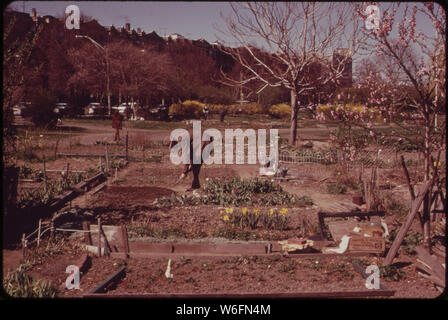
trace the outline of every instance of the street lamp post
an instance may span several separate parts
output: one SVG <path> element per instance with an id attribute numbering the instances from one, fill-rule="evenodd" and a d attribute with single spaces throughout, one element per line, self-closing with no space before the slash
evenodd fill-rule
<path id="1" fill-rule="evenodd" d="M 77 35 L 74 37 L 79 38 L 85 38 L 92 42 L 97 48 L 99 48 L 105 52 L 106 66 L 106 88 L 107 92 L 108 108 L 108 114 L 111 115 L 111 109 L 110 90 L 110 78 L 109 74 L 110 74 L 109 64 L 108 51 L 107 47 L 104 47 L 90 37 L 89 36 L 81 35 Z"/>

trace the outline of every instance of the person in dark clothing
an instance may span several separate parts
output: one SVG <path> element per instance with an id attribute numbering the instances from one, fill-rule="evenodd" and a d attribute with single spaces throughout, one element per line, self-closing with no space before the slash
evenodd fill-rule
<path id="1" fill-rule="evenodd" d="M 194 150 L 193 145 L 193 139 L 190 139 L 190 164 L 186 164 L 184 165 L 184 169 L 180 177 L 176 183 L 180 182 L 180 181 L 186 177 L 189 172 L 193 172 L 193 178 L 191 187 L 187 189 L 187 191 L 191 191 L 195 189 L 199 189 L 200 187 L 199 175 L 203 160 L 202 159 L 202 153 L 205 147 L 209 144 L 213 142 L 213 137 L 210 137 L 210 141 L 206 141 L 202 142 L 201 149 L 201 163 L 198 164 L 194 164 L 193 161 Z M 176 141 L 171 141 L 170 144 L 170 149 L 175 146 L 178 142 Z"/>
<path id="2" fill-rule="evenodd" d="M 204 118 L 206 121 L 208 116 L 209 110 L 209 109 L 208 105 L 205 105 L 203 109 L 204 117 Z"/>
<path id="3" fill-rule="evenodd" d="M 119 141 L 120 139 L 119 130 L 123 129 L 122 128 L 122 125 L 123 117 L 119 112 L 117 109 L 113 115 L 112 126 L 115 130 L 114 142 L 115 141 Z"/>
<path id="4" fill-rule="evenodd" d="M 227 110 L 225 109 L 221 109 L 220 112 L 220 122 L 224 122 L 225 115 L 227 114 Z"/>

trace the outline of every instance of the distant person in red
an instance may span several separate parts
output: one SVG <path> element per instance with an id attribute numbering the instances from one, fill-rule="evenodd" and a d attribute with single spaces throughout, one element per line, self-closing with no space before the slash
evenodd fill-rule
<path id="1" fill-rule="evenodd" d="M 119 130 L 123 129 L 122 128 L 122 125 L 123 117 L 119 112 L 117 109 L 113 115 L 112 126 L 115 130 L 114 142 L 115 141 L 119 141 L 120 139 Z"/>

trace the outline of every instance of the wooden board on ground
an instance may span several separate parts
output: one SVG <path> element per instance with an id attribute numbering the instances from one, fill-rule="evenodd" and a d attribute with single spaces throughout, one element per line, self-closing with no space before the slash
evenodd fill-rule
<path id="1" fill-rule="evenodd" d="M 123 231 L 122 226 L 115 226 L 103 225 L 102 228 L 106 236 L 108 242 L 113 252 L 128 252 L 127 245 L 127 239 L 126 239 Z M 93 224 L 89 228 L 91 232 L 91 236 L 92 244 L 98 244 L 98 226 Z M 103 237 L 101 237 L 101 247 L 104 248 L 106 244 Z"/>
<path id="2" fill-rule="evenodd" d="M 338 242 L 341 241 L 342 237 L 345 235 L 347 235 L 357 226 L 358 222 L 353 220 L 344 220 L 342 221 L 331 221 L 327 222 L 330 233 L 334 241 Z"/>
<path id="3" fill-rule="evenodd" d="M 380 237 L 372 237 L 356 236 L 352 235 L 350 239 L 349 244 L 348 250 L 351 252 L 355 252 L 376 253 L 383 253 L 385 250 L 385 242 L 384 238 Z"/>
<path id="4" fill-rule="evenodd" d="M 352 232 L 355 227 L 360 227 L 361 233 L 369 233 L 369 235 L 372 235 L 370 231 L 374 229 L 379 233 L 379 237 L 383 233 L 380 224 L 380 220 L 378 217 L 374 217 L 369 223 L 363 222 L 358 222 L 353 220 L 333 221 L 328 222 L 328 227 L 331 235 L 335 241 L 340 241 L 344 235 L 348 235 Z M 376 224 L 376 227 L 372 226 Z"/>
<path id="5" fill-rule="evenodd" d="M 360 211 L 362 207 L 351 202 L 349 202 L 345 201 L 347 202 L 342 202 L 333 204 L 330 206 L 329 211 L 333 212 L 337 212 L 356 211 Z"/>
<path id="6" fill-rule="evenodd" d="M 428 273 L 431 277 L 431 281 L 440 286 L 445 287 L 446 280 L 445 273 L 445 269 L 442 264 L 443 259 L 439 258 L 435 255 L 430 255 L 426 248 L 419 246 L 414 249 L 417 253 L 417 268 L 418 268 Z"/>

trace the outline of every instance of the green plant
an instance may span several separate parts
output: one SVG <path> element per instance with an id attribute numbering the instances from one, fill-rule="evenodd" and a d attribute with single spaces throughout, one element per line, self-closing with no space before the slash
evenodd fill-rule
<path id="1" fill-rule="evenodd" d="M 225 211 L 221 209 L 220 213 L 223 217 L 223 221 L 228 223 L 234 226 L 234 227 L 243 228 L 247 227 L 253 230 L 257 228 L 259 222 L 261 222 L 262 226 L 267 229 L 284 230 L 286 229 L 289 221 L 289 219 L 286 215 L 289 209 L 284 208 L 278 212 L 278 211 L 274 209 L 270 209 L 269 212 L 262 212 L 257 208 L 250 210 L 246 208 L 242 208 L 241 211 L 231 208 L 226 208 Z"/>
<path id="2" fill-rule="evenodd" d="M 405 204 L 398 200 L 393 197 L 392 193 L 389 192 L 384 194 L 381 200 L 384 208 L 385 208 L 385 210 L 390 212 L 395 216 L 400 219 L 404 218 L 406 215 L 409 209 Z"/>
<path id="3" fill-rule="evenodd" d="M 287 260 L 287 261 L 281 264 L 278 270 L 279 272 L 283 272 L 287 273 L 294 274 L 294 272 L 297 266 L 297 262 L 293 259 L 289 260 Z"/>
<path id="4" fill-rule="evenodd" d="M 247 211 L 247 213 L 243 213 L 243 218 L 244 224 L 245 224 L 251 229 L 255 229 L 257 226 L 258 222 L 260 218 L 260 213 L 259 209 L 256 208 L 252 210 L 247 210 L 247 208 L 243 208 L 242 211 L 246 209 Z"/>
<path id="5" fill-rule="evenodd" d="M 304 267 L 310 269 L 319 271 L 324 268 L 323 267 L 322 263 L 317 259 L 315 259 L 307 258 L 306 260 L 308 263 L 304 265 Z"/>
<path id="6" fill-rule="evenodd" d="M 326 268 L 325 273 L 329 275 L 336 275 L 338 280 L 342 280 L 353 279 L 354 275 L 346 269 L 346 265 L 343 261 L 339 263 L 335 262 L 336 263 L 330 263 Z"/>
<path id="7" fill-rule="evenodd" d="M 404 250 L 407 254 L 415 254 L 414 248 L 419 245 L 421 244 L 423 237 L 421 233 L 417 232 L 413 232 L 411 231 L 405 236 L 402 242 L 400 249 Z M 396 236 L 398 233 L 399 229 L 395 229 L 390 232 L 389 238 L 385 241 L 389 244 L 390 244 L 394 241 Z"/>
<path id="8" fill-rule="evenodd" d="M 236 229 L 229 226 L 226 226 L 223 228 L 216 229 L 213 235 L 215 237 L 228 239 L 233 240 L 242 240 L 246 241 L 253 240 L 258 240 L 258 236 L 256 233 L 248 232 L 250 231 L 240 230 Z"/>
<path id="9" fill-rule="evenodd" d="M 202 204 L 214 204 L 222 206 L 233 205 L 233 206 L 246 205 L 256 205 L 269 206 L 273 205 L 302 206 L 313 205 L 312 199 L 306 196 L 299 197 L 288 193 L 279 186 L 268 180 L 263 180 L 256 178 L 252 179 L 228 178 L 221 178 L 207 179 L 203 189 L 204 193 L 201 195 L 197 193 L 190 195 L 173 195 L 169 197 L 164 197 L 156 199 L 154 204 L 162 207 L 170 207 L 178 205 L 190 205 L 194 206 Z"/>
<path id="10" fill-rule="evenodd" d="M 340 183 L 329 183 L 331 184 L 327 184 L 326 189 L 327 187 L 327 192 L 330 194 L 345 194 L 347 191 L 347 187 L 344 185 Z"/>
<path id="11" fill-rule="evenodd" d="M 388 281 L 399 281 L 404 278 L 405 278 L 405 273 L 398 268 L 398 267 L 393 265 L 389 265 L 387 266 L 381 266 L 379 267 L 380 271 L 380 276 L 382 279 L 386 279 Z"/>
<path id="12" fill-rule="evenodd" d="M 15 298 L 53 298 L 57 295 L 57 290 L 52 286 L 51 282 L 44 280 L 35 280 L 25 273 L 29 269 L 24 265 L 20 265 L 15 271 L 9 272 L 3 281 L 3 286 L 7 294 Z"/>
<path id="13" fill-rule="evenodd" d="M 208 179 L 203 188 L 205 194 L 204 199 L 207 204 L 230 205 L 259 204 L 264 206 L 275 205 L 294 205 L 301 200 L 297 197 L 288 193 L 282 189 L 280 185 L 275 185 L 272 181 L 255 178 L 249 179 L 222 177 L 218 178 Z"/>

